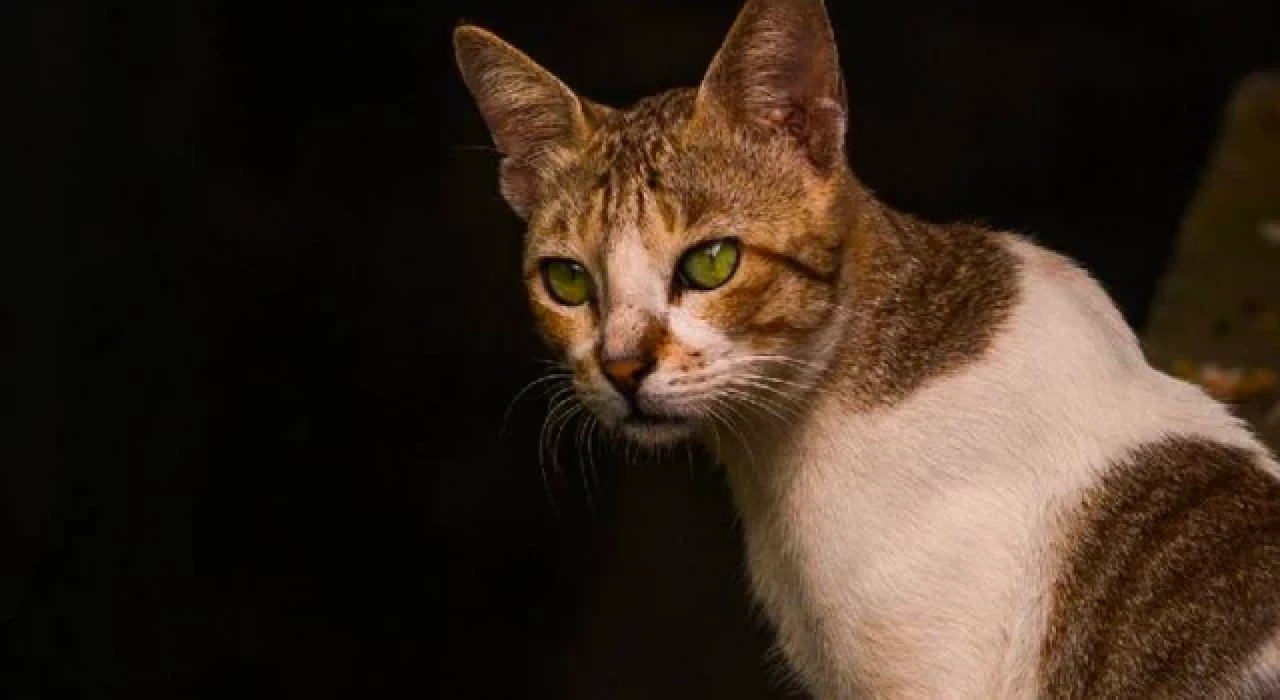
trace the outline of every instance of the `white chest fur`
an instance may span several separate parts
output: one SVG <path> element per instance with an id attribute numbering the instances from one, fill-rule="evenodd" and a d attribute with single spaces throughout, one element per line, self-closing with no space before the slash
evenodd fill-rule
<path id="1" fill-rule="evenodd" d="M 1021 297 L 1008 325 L 982 359 L 949 376 L 935 380 L 898 405 L 868 413 L 849 412 L 835 396 L 820 396 L 806 422 L 748 447 L 726 446 L 722 451 L 746 534 L 748 564 L 756 597 L 777 629 L 780 648 L 790 665 L 818 697 L 1023 698 L 1035 695 L 1039 650 L 1055 563 L 1051 542 L 1062 506 L 1071 504 L 1105 466 L 1131 448 L 1173 433 L 1207 436 L 1233 444 L 1254 445 L 1252 439 L 1227 412 L 1196 389 L 1154 371 L 1146 363 L 1134 337 L 1101 288 L 1058 256 L 1011 238 L 1010 245 L 1022 262 Z"/>

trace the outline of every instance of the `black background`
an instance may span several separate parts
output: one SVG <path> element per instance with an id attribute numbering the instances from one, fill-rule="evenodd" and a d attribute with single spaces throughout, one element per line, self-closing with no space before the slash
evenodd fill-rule
<path id="1" fill-rule="evenodd" d="M 738 8 L 732 0 L 580 2 L 254 0 L 126 2 L 36 3 L 21 7 L 16 78 L 6 89 L 13 170 L 5 244 L 5 395 L 12 398 L 0 485 L 0 697 L 13 698 L 763 697 L 780 695 L 760 657 L 768 638 L 746 607 L 735 529 L 719 477 L 700 456 L 626 465 L 618 451 L 599 450 L 589 500 L 569 434 L 545 490 L 537 456 L 544 402 L 519 401 L 504 434 L 499 429 L 510 398 L 543 369 L 517 276 L 521 227 L 496 194 L 496 155 L 452 64 L 449 30 L 461 18 L 482 23 L 521 47 L 585 95 L 616 105 L 698 79 Z M 1072 3 L 832 2 L 851 99 L 850 159 L 863 179 L 889 202 L 933 219 L 969 218 L 1028 232 L 1087 263 L 1139 325 L 1232 85 L 1250 71 L 1278 66 L 1280 4 L 1267 0 Z"/>

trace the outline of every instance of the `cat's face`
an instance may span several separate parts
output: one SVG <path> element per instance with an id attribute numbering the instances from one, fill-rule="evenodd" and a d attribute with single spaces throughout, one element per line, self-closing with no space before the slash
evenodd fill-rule
<path id="1" fill-rule="evenodd" d="M 695 95 L 685 92 L 666 95 L 604 120 L 593 137 L 557 177 L 530 217 L 524 271 L 535 316 L 544 337 L 572 369 L 580 397 L 601 420 L 640 442 L 661 443 L 679 439 L 721 411 L 720 420 L 734 420 L 734 413 L 789 409 L 786 399 L 801 367 L 811 361 L 810 337 L 832 313 L 839 240 L 831 226 L 829 189 L 785 152 L 735 139 L 731 133 L 688 123 Z"/>
<path id="2" fill-rule="evenodd" d="M 813 24 L 826 25 L 820 1 L 798 3 L 819 12 L 786 13 L 796 2 L 774 1 L 749 4 L 699 90 L 676 90 L 644 100 L 627 110 L 615 110 L 582 100 L 518 52 L 481 30 L 462 28 L 456 38 L 461 66 L 504 155 L 502 192 L 528 223 L 523 275 L 541 335 L 571 369 L 578 398 L 606 425 L 645 445 L 669 444 L 714 424 L 743 425 L 753 418 L 784 418 L 807 387 L 824 352 L 822 332 L 841 311 L 835 301 L 844 245 L 839 230 L 844 105 L 828 30 L 813 41 Z M 756 45 L 767 38 L 770 56 Z"/>

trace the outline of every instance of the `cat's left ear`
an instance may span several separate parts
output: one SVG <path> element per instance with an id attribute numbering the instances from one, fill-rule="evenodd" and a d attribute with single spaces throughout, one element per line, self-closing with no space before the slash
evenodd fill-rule
<path id="1" fill-rule="evenodd" d="M 580 98 L 562 82 L 523 53 L 486 30 L 470 25 L 460 25 L 453 35 L 456 59 L 465 84 L 474 97 L 498 149 L 503 155 L 500 177 L 502 193 L 515 212 L 526 219 L 538 201 L 549 173 L 588 139 L 596 124 L 608 112 L 607 108 Z"/>
<path id="2" fill-rule="evenodd" d="M 847 101 L 833 32 L 823 0 L 747 0 L 699 88 L 699 109 L 718 112 L 736 123 L 764 132 L 767 136 L 792 139 L 817 169 L 827 172 L 843 162 Z"/>

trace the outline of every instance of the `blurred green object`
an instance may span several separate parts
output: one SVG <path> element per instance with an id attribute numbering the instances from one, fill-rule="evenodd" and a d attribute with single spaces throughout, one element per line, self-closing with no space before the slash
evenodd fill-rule
<path id="1" fill-rule="evenodd" d="M 1184 216 L 1172 260 L 1156 295 L 1144 334 L 1144 344 L 1151 360 L 1166 371 L 1180 365 L 1179 374 L 1188 375 L 1187 367 L 1210 367 L 1210 375 L 1222 368 L 1280 371 L 1280 241 L 1275 233 L 1280 229 L 1280 74 L 1256 74 L 1242 81 L 1230 100 L 1218 139 L 1198 188 Z M 1234 404 L 1238 414 L 1252 422 L 1274 449 L 1280 449 L 1280 397 L 1274 391 L 1241 399 Z"/>

